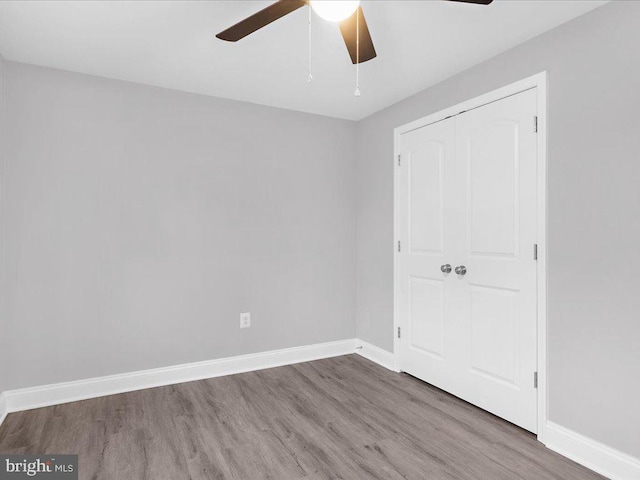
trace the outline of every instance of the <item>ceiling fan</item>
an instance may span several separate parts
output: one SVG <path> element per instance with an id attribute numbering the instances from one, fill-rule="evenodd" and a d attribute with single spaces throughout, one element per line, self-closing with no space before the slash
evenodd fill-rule
<path id="1" fill-rule="evenodd" d="M 231 42 L 235 42 L 288 14 L 306 5 L 310 5 L 313 10 L 321 17 L 329 21 L 340 22 L 340 29 L 353 64 L 366 62 L 376 57 L 376 53 L 359 0 L 279 0 L 273 4 L 248 17 L 216 35 L 217 38 Z M 494 0 L 449 0 L 460 2 L 487 5 Z"/>

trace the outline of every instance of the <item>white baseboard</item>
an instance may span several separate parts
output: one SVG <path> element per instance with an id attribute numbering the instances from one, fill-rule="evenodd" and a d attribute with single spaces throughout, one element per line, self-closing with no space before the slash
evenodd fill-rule
<path id="1" fill-rule="evenodd" d="M 556 424 L 548 421 L 545 430 L 545 443 L 548 448 L 588 468 L 613 480 L 640 480 L 640 459 L 634 457 Z"/>
<path id="2" fill-rule="evenodd" d="M 354 353 L 355 339 L 339 341 L 284 349 L 174 366 L 55 384 L 23 389 L 6 391 L 0 397 L 0 422 L 9 413 L 99 397 L 150 388 L 175 384 L 287 365 Z"/>
<path id="3" fill-rule="evenodd" d="M 394 354 L 376 346 L 356 338 L 356 353 L 390 370 L 394 370 Z"/>
<path id="4" fill-rule="evenodd" d="M 9 413 L 8 408 L 7 400 L 5 395 L 2 391 L 2 393 L 0 393 L 0 425 L 1 425 L 8 414 Z"/>

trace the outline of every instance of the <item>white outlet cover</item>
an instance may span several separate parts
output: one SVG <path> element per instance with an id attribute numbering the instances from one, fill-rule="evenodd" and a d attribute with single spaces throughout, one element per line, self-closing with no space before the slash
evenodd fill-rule
<path id="1" fill-rule="evenodd" d="M 250 312 L 240 313 L 240 328 L 249 328 L 251 325 L 251 316 Z"/>

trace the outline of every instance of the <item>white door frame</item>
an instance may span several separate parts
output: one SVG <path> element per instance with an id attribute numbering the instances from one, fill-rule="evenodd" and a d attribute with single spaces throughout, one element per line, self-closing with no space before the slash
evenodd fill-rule
<path id="1" fill-rule="evenodd" d="M 533 88 L 537 89 L 538 132 L 537 139 L 538 168 L 537 175 L 537 243 L 538 247 L 537 278 L 537 355 L 538 379 L 537 402 L 537 439 L 544 444 L 547 415 L 547 279 L 547 71 L 545 71 L 517 82 L 427 116 L 394 129 L 394 246 L 394 327 L 393 331 L 394 341 L 394 370 L 400 372 L 399 365 L 400 344 L 397 333 L 401 325 L 399 313 L 399 265 L 397 247 L 397 242 L 400 237 L 399 212 L 399 177 L 398 160 L 400 153 L 400 136 L 411 131 L 499 100 Z"/>

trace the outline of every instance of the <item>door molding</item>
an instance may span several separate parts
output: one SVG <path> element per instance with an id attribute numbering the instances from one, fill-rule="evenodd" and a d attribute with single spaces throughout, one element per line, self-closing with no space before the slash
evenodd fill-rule
<path id="1" fill-rule="evenodd" d="M 392 247 L 394 252 L 394 316 L 393 327 L 394 349 L 394 371 L 399 372 L 400 343 L 397 334 L 398 329 L 401 325 L 399 313 L 399 265 L 397 248 L 397 242 L 400 236 L 399 213 L 399 172 L 397 160 L 400 153 L 400 139 L 401 135 L 502 99 L 535 88 L 537 89 L 538 132 L 537 143 L 538 168 L 537 173 L 537 232 L 538 236 L 537 279 L 537 363 L 538 379 L 537 402 L 537 437 L 540 442 L 545 443 L 545 429 L 547 422 L 547 264 L 547 71 L 540 73 L 424 117 L 394 129 L 394 242 Z"/>

